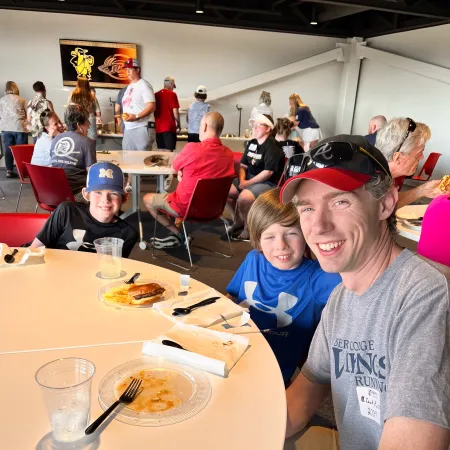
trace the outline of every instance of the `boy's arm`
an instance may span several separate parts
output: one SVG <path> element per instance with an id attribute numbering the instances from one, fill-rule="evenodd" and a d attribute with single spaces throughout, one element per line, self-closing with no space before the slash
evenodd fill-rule
<path id="1" fill-rule="evenodd" d="M 68 223 L 69 219 L 68 208 L 66 203 L 62 203 L 57 208 L 49 217 L 49 218 L 37 235 L 31 245 L 32 248 L 44 246 L 52 248 L 58 243 L 59 239 L 64 232 L 66 224 Z"/>

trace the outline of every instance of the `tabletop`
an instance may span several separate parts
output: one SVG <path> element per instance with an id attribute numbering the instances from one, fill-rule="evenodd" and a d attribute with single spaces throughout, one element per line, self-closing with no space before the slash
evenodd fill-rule
<path id="1" fill-rule="evenodd" d="M 47 362 L 64 357 L 80 357 L 92 361 L 96 367 L 93 385 L 91 417 L 95 419 L 101 412 L 97 397 L 99 383 L 105 374 L 115 367 L 141 356 L 143 341 L 154 339 L 172 326 L 170 321 L 150 308 L 135 310 L 116 310 L 101 303 L 97 297 L 99 289 L 110 281 L 98 279 L 95 275 L 98 269 L 97 254 L 59 250 L 46 250 L 45 264 L 21 267 L 10 267 L 0 270 L 0 281 L 3 291 L 0 307 L 0 365 L 2 369 L 2 382 L 0 386 L 0 396 L 6 406 L 0 411 L 0 421 L 3 425 L 0 448 L 8 449 L 60 449 L 52 440 L 49 421 L 40 389 L 33 378 L 36 370 Z M 263 335 L 253 332 L 247 335 L 250 340 L 250 347 L 226 378 L 208 374 L 212 387 L 212 396 L 206 408 L 187 421 L 163 427 L 136 427 L 112 420 L 100 437 L 92 435 L 94 440 L 80 441 L 69 448 L 79 450 L 100 448 L 109 450 L 151 448 L 156 442 L 158 450 L 195 449 L 216 450 L 235 449 L 282 450 L 286 423 L 286 404 L 284 386 L 278 364 Z M 126 279 L 136 272 L 140 272 L 142 277 L 173 284 L 175 289 L 179 289 L 179 273 L 137 261 L 123 259 L 123 268 L 127 273 Z M 208 287 L 191 278 L 191 293 Z"/>
<path id="2" fill-rule="evenodd" d="M 401 218 L 416 218 L 423 217 L 428 206 L 429 205 L 408 205 L 401 208 L 396 212 L 397 220 L 397 230 L 399 235 L 414 241 L 419 242 L 420 238 L 421 230 L 409 227 Z"/>
<path id="3" fill-rule="evenodd" d="M 80 357 L 92 361 L 97 368 L 93 379 L 91 402 L 91 423 L 102 413 L 97 397 L 99 385 L 102 379 L 111 369 L 128 361 L 141 357 L 142 344 L 129 344 L 1 355 L 2 379 L 0 394 L 4 406 L 0 411 L 0 421 L 2 425 L 2 434 L 0 438 L 0 448 L 7 450 L 31 449 L 42 450 L 56 449 L 87 450 L 101 449 L 110 450 L 148 449 L 167 450 L 231 450 L 257 449 L 262 450 L 279 450 L 283 448 L 286 420 L 286 402 L 283 382 L 275 358 L 264 343 L 253 341 L 251 347 L 232 370 L 227 379 L 207 373 L 212 387 L 212 396 L 205 408 L 196 415 L 186 421 L 171 425 L 158 427 L 143 427 L 128 425 L 113 419 L 99 436 L 98 432 L 73 444 L 60 447 L 52 440 L 51 429 L 40 388 L 34 380 L 34 374 L 43 364 L 62 357 Z M 264 339 L 261 335 L 257 335 L 259 339 Z"/>
<path id="4" fill-rule="evenodd" d="M 94 253 L 47 249 L 45 257 L 46 263 L 33 266 L 4 268 L 0 270 L 0 284 L 2 288 L 2 300 L 0 304 L 0 354 L 24 351 L 129 342 L 153 339 L 171 326 L 169 321 L 150 308 L 142 308 L 137 311 L 119 310 L 107 306 L 98 300 L 98 292 L 100 288 L 114 280 L 97 279 L 98 256 Z M 134 260 L 124 258 L 122 266 L 127 275 L 124 279 L 128 279 L 136 272 L 141 272 L 141 278 L 167 282 L 178 292 L 179 288 L 179 274 L 173 271 Z M 191 278 L 191 292 L 206 289 L 206 285 Z"/>
<path id="5" fill-rule="evenodd" d="M 97 152 L 97 161 L 108 161 L 119 165 L 124 173 L 146 175 L 144 174 L 153 175 L 166 175 L 176 173 L 176 171 L 171 168 L 171 163 L 174 156 L 173 152 L 157 151 L 129 151 L 111 150 L 109 153 Z M 155 167 L 146 166 L 144 163 L 144 159 L 153 155 L 161 155 L 169 157 L 169 165 L 162 167 L 155 166 Z"/>

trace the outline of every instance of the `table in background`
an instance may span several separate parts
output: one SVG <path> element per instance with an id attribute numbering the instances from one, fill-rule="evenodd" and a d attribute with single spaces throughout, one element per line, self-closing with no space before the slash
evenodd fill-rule
<path id="1" fill-rule="evenodd" d="M 414 241 L 419 242 L 420 238 L 421 231 L 412 229 L 408 227 L 399 219 L 397 221 L 397 230 L 399 235 L 406 238 Z M 395 214 L 411 214 L 415 217 L 423 217 L 428 206 L 429 205 L 408 205 L 399 209 Z"/>
<path id="2" fill-rule="evenodd" d="M 128 311 L 110 308 L 97 300 L 98 290 L 109 281 L 96 278 L 97 254 L 59 250 L 46 250 L 46 264 L 24 267 L 13 267 L 0 270 L 2 297 L 0 304 L 0 364 L 2 371 L 0 394 L 3 404 L 0 413 L 1 430 L 0 448 L 7 450 L 26 449 L 44 450 L 54 448 L 50 433 L 50 425 L 40 388 L 34 380 L 35 371 L 47 362 L 64 357 L 81 357 L 92 361 L 97 367 L 93 382 L 91 415 L 93 420 L 102 412 L 97 399 L 99 384 L 108 371 L 119 365 L 142 356 L 142 341 L 155 338 L 172 327 L 172 322 L 150 308 Z M 282 450 L 286 423 L 286 404 L 284 386 L 278 364 L 263 335 L 249 333 L 250 347 L 230 373 L 228 378 L 207 374 L 212 386 L 212 396 L 206 408 L 187 421 L 164 427 L 136 427 L 113 420 L 103 432 L 98 440 L 89 445 L 74 448 L 81 450 L 95 449 L 118 450 L 153 448 L 160 450 L 182 449 L 187 450 L 222 450 L 235 449 Z M 171 283 L 178 287 L 179 273 L 133 260 L 125 260 L 123 265 L 128 277 L 138 271 L 144 277 Z M 192 292 L 208 286 L 191 279 Z"/>
<path id="3" fill-rule="evenodd" d="M 138 218 L 140 242 L 144 242 L 141 217 L 140 212 L 140 203 L 141 175 L 155 175 L 157 178 L 157 192 L 164 192 L 164 176 L 176 173 L 171 167 L 173 157 L 174 153 L 166 151 L 109 151 L 105 153 L 97 151 L 97 161 L 108 161 L 119 165 L 124 173 L 131 175 L 132 181 L 132 207 L 122 217 L 126 217 L 134 212 L 138 212 Z M 152 167 L 144 165 L 144 159 L 153 155 L 161 155 L 169 157 L 168 166 L 160 167 Z"/>

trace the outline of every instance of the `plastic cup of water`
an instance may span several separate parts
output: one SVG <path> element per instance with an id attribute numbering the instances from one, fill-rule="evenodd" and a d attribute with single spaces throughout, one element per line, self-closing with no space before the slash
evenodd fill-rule
<path id="1" fill-rule="evenodd" d="M 64 358 L 50 362 L 39 368 L 35 375 L 35 379 L 42 389 L 44 398 L 51 424 L 54 440 L 61 442 L 72 442 L 85 436 L 85 432 L 90 420 L 91 388 L 92 381 L 95 371 L 95 367 L 93 363 L 87 360 L 79 358 Z"/>
<path id="2" fill-rule="evenodd" d="M 97 273 L 97 277 L 105 279 L 113 279 L 120 278 L 126 274 L 121 270 L 122 266 L 122 255 L 123 239 L 117 238 L 108 237 L 104 238 L 100 238 L 93 241 L 99 258 L 99 272 Z"/>

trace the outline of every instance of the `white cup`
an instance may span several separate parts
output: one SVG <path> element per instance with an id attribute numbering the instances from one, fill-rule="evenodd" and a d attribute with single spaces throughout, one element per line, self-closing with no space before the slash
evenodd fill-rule
<path id="1" fill-rule="evenodd" d="M 96 275 L 100 278 L 109 279 L 114 279 L 119 278 L 124 275 L 122 272 L 122 251 L 124 240 L 119 238 L 106 237 L 94 240 L 94 244 L 99 258 L 99 271 Z"/>

